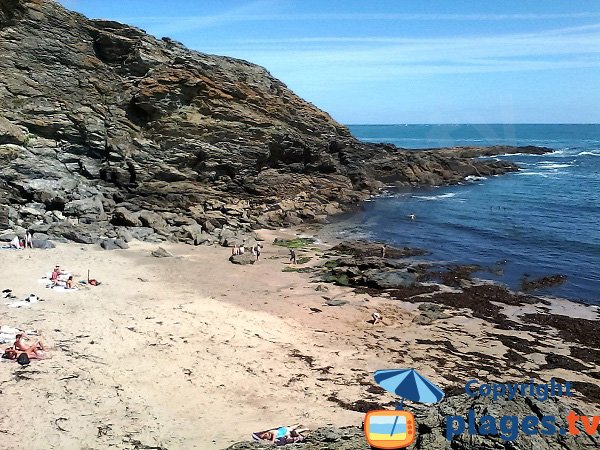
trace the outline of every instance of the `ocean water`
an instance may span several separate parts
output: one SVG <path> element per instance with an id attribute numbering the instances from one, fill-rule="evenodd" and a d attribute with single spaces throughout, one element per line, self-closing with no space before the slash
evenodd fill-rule
<path id="1" fill-rule="evenodd" d="M 600 304 L 600 125 L 356 125 L 349 128 L 358 139 L 371 142 L 387 142 L 409 149 L 462 145 L 533 145 L 550 147 L 555 151 L 545 155 L 502 155 L 497 158 L 515 161 L 523 169 L 517 173 L 488 178 L 471 178 L 460 185 L 446 187 L 390 190 L 364 204 L 360 211 L 345 218 L 334 227 L 338 233 L 385 241 L 393 244 L 426 248 L 432 252 L 426 259 L 464 264 L 478 264 L 484 268 L 475 276 L 501 281 L 516 289 L 524 276 L 535 277 L 558 274 L 568 275 L 567 281 L 561 286 L 541 290 L 536 293 L 558 296 L 594 304 Z M 416 221 L 409 220 L 409 214 L 416 214 Z"/>

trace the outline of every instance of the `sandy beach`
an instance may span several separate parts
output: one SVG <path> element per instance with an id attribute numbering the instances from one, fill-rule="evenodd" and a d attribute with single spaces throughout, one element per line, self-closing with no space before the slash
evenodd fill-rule
<path id="1" fill-rule="evenodd" d="M 0 325 L 36 330 L 50 348 L 51 359 L 33 362 L 26 369 L 4 359 L 0 364 L 2 448 L 7 450 L 132 448 L 217 449 L 250 437 L 251 432 L 283 424 L 300 423 L 310 428 L 326 425 L 360 425 L 364 414 L 350 410 L 356 401 L 389 406 L 394 398 L 375 389 L 371 373 L 380 368 L 413 367 L 445 387 L 460 374 L 460 360 L 435 346 L 436 341 L 450 342 L 454 350 L 463 354 L 479 351 L 502 359 L 506 349 L 491 333 L 503 333 L 482 320 L 457 314 L 428 326 L 414 324 L 416 305 L 357 294 L 350 288 L 326 284 L 326 292 L 314 289 L 322 283 L 310 279 L 310 274 L 282 271 L 288 264 L 288 249 L 272 245 L 274 237 L 293 236 L 292 232 L 263 232 L 264 250 L 258 264 L 240 266 L 229 263 L 230 248 L 172 244 L 162 245 L 175 256 L 157 259 L 150 254 L 158 245 L 135 242 L 129 250 L 106 252 L 95 246 L 61 244 L 53 250 L 1 251 L 0 287 L 12 289 L 19 300 L 34 292 L 44 301 L 19 309 L 0 304 Z M 78 280 L 85 279 L 89 268 L 92 277 L 102 281 L 101 286 L 81 286 L 78 291 L 66 293 L 47 289 L 38 280 L 57 263 L 73 272 Z M 571 315 L 589 316 L 593 309 L 573 304 L 568 308 Z M 313 265 L 329 242 L 312 245 Z M 372 325 L 369 321 L 374 310 L 383 315 L 386 324 Z M 557 338 L 552 351 L 568 354 L 568 347 Z M 344 299 L 350 303 L 340 306 L 324 306 L 326 299 Z M 505 373 L 506 379 L 520 376 L 524 368 L 514 368 Z M 539 375 L 570 377 L 564 369 Z M 482 380 L 490 375 L 484 367 L 475 369 Z M 535 356 L 528 364 L 536 368 Z"/>

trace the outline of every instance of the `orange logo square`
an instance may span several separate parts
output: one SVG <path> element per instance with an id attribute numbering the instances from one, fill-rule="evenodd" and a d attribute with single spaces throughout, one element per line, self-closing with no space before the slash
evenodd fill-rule
<path id="1" fill-rule="evenodd" d="M 413 414 L 407 411 L 399 410 L 378 410 L 367 412 L 364 423 L 364 431 L 367 442 L 372 447 L 380 449 L 399 449 L 407 447 L 413 443 L 416 437 L 415 421 Z"/>

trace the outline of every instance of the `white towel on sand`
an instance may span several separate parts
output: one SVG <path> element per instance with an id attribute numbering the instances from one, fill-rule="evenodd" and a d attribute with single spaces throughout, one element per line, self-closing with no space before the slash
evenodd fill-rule
<path id="1" fill-rule="evenodd" d="M 16 308 L 27 307 L 31 305 L 32 303 L 25 301 L 17 301 L 15 302 L 9 303 L 6 305 L 10 308 Z"/>

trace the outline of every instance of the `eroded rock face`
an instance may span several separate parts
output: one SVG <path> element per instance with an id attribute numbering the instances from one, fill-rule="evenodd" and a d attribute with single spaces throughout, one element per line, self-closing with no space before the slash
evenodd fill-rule
<path id="1" fill-rule="evenodd" d="M 114 234 L 115 227 L 140 227 L 153 229 L 141 238 L 156 241 L 166 238 L 194 243 L 203 232 L 218 237 L 223 224 L 239 230 L 325 220 L 326 216 L 352 207 L 386 182 L 438 184 L 456 182 L 468 175 L 490 175 L 516 169 L 511 163 L 471 160 L 479 151 L 403 152 L 390 145 L 370 145 L 357 142 L 346 129 L 321 110 L 298 97 L 263 68 L 244 61 L 190 51 L 175 41 L 150 37 L 140 29 L 105 20 L 89 20 L 49 0 L 0 0 L 0 218 L 3 226 L 37 227 L 51 237 L 72 239 L 62 232 L 70 227 L 86 227 L 92 243 Z M 201 226 L 200 234 L 182 226 Z M 499 148 L 490 153 L 507 152 L 511 149 Z M 13 218 L 5 220 L 11 204 Z"/>

